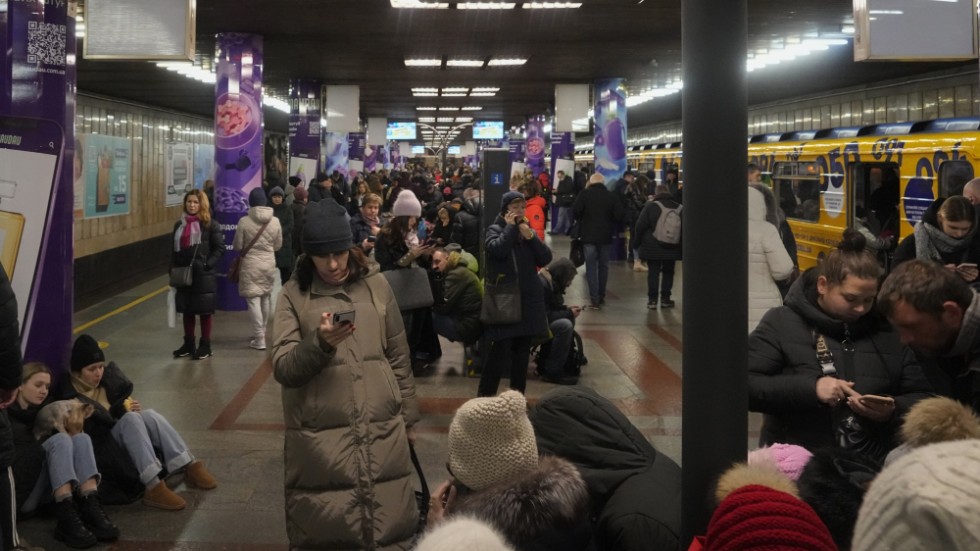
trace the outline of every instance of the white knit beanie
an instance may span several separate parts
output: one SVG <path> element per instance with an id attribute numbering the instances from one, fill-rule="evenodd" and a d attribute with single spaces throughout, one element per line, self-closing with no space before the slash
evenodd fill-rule
<path id="1" fill-rule="evenodd" d="M 408 216 L 421 217 L 421 205 L 414 193 L 409 190 L 402 190 L 397 196 L 392 208 L 392 212 L 394 216 Z"/>
<path id="2" fill-rule="evenodd" d="M 465 517 L 460 517 L 448 521 L 426 535 L 418 544 L 415 551 L 512 551 L 503 537 L 487 524 L 476 519 Z"/>
<path id="3" fill-rule="evenodd" d="M 962 440 L 929 445 L 915 450 L 888 466 L 873 482 L 863 501 L 854 532 L 853 551 L 906 551 L 932 549 L 947 551 L 980 550 L 980 440 Z"/>
<path id="4" fill-rule="evenodd" d="M 469 400 L 458 409 L 450 425 L 448 442 L 449 456 L 449 466 L 453 476 L 471 490 L 480 491 L 504 481 L 515 480 L 524 474 L 533 470 L 538 465 L 538 452 L 532 425 L 527 416 L 525 396 L 519 392 L 511 390 L 502 393 L 499 397 L 486 397 Z"/>

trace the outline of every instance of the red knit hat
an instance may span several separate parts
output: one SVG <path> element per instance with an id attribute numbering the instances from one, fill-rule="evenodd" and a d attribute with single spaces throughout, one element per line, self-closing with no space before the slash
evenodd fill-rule
<path id="1" fill-rule="evenodd" d="M 719 505 L 712 517 L 707 530 L 705 551 L 779 550 L 822 551 L 837 551 L 838 549 L 825 525 L 810 506 L 791 494 L 756 484 L 750 484 L 737 489 L 729 494 Z"/>

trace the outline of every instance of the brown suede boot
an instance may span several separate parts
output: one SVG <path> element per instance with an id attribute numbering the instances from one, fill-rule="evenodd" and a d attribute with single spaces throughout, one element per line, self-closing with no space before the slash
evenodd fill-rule
<path id="1" fill-rule="evenodd" d="M 185 482 L 189 485 L 206 490 L 210 490 L 217 487 L 217 482 L 213 475 L 209 472 L 201 461 L 195 461 L 188 465 L 185 471 Z"/>
<path id="2" fill-rule="evenodd" d="M 185 500 L 168 488 L 165 482 L 161 481 L 151 488 L 147 489 L 144 494 L 143 501 L 144 505 L 161 509 L 174 511 L 183 509 L 187 506 Z"/>

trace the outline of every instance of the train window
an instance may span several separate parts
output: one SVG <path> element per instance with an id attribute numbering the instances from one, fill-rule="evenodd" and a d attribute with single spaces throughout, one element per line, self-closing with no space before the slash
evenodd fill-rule
<path id="1" fill-rule="evenodd" d="M 850 166 L 851 215 L 857 220 L 852 220 L 852 225 L 859 223 L 864 224 L 874 235 L 896 235 L 899 228 L 899 212 L 898 208 L 900 196 L 900 174 L 898 165 L 893 163 L 857 163 Z"/>
<path id="2" fill-rule="evenodd" d="M 820 207 L 820 169 L 815 163 L 801 162 L 781 162 L 774 165 L 772 173 L 774 188 L 781 207 L 788 218 L 810 221 L 819 221 Z"/>
<path id="3" fill-rule="evenodd" d="M 956 195 L 962 195 L 965 184 L 974 178 L 974 173 L 972 165 L 969 162 L 961 160 L 950 160 L 942 163 L 939 168 L 940 194 L 943 197 L 948 197 Z"/>

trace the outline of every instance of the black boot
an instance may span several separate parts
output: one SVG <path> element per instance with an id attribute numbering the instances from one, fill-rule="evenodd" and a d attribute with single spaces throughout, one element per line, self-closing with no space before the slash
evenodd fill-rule
<path id="1" fill-rule="evenodd" d="M 186 337 L 185 335 L 183 345 L 178 349 L 172 352 L 175 359 L 177 358 L 189 356 L 195 352 L 194 345 L 194 337 Z"/>
<path id="2" fill-rule="evenodd" d="M 83 523 L 72 499 L 68 498 L 56 503 L 55 510 L 57 521 L 54 537 L 63 542 L 69 547 L 82 549 L 94 546 L 97 542 L 97 538 Z"/>
<path id="3" fill-rule="evenodd" d="M 193 359 L 198 360 L 205 359 L 212 356 L 210 344 L 210 340 L 208 339 L 201 338 L 199 348 L 194 352 Z"/>
<path id="4" fill-rule="evenodd" d="M 102 507 L 100 499 L 96 492 L 92 492 L 83 497 L 77 497 L 78 508 L 80 517 L 87 528 L 94 534 L 98 541 L 107 542 L 114 541 L 119 538 L 120 532 L 117 526 L 112 523 Z"/>

